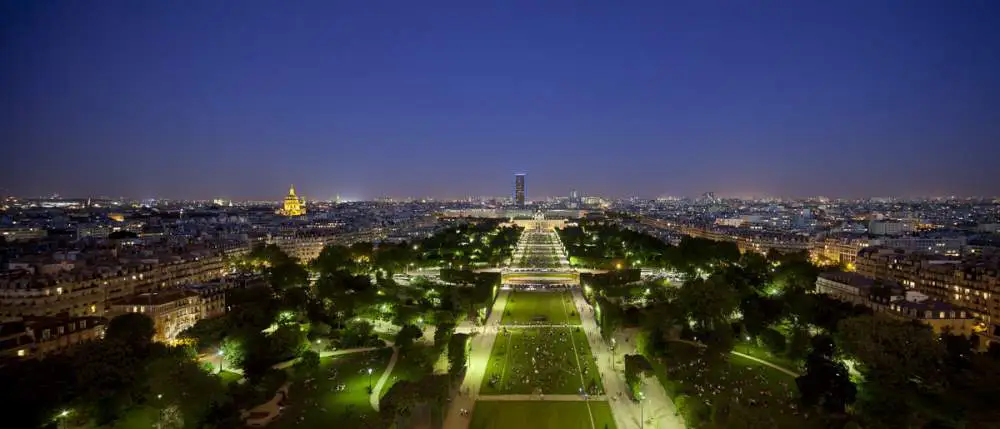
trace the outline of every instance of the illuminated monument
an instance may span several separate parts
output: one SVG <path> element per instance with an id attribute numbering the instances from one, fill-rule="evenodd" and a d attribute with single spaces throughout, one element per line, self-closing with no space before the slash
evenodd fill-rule
<path id="1" fill-rule="evenodd" d="M 295 192 L 294 185 L 292 185 L 289 190 L 289 194 L 285 198 L 283 202 L 283 207 L 279 210 L 279 214 L 286 216 L 301 216 L 306 214 L 306 210 L 305 199 L 297 196 Z"/>

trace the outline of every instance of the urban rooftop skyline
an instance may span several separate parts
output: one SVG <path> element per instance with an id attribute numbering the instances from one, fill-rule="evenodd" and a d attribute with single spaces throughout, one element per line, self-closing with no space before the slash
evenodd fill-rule
<path id="1" fill-rule="evenodd" d="M 443 198 L 510 194 L 513 173 L 528 173 L 527 199 L 578 192 L 609 197 L 715 194 L 749 196 L 988 196 L 1000 194 L 994 167 L 1000 153 L 1000 31 L 991 18 L 1000 15 L 1000 2 L 899 1 L 771 2 L 768 6 L 705 2 L 558 5 L 519 2 L 490 5 L 444 2 L 384 6 L 361 2 L 304 1 L 275 8 L 273 1 L 201 2 L 190 4 L 124 1 L 85 3 L 11 2 L 0 5 L 0 94 L 0 193 L 12 195 L 125 196 L 136 198 L 212 199 L 277 199 L 291 182 L 312 198 L 372 199 L 383 195 Z"/>

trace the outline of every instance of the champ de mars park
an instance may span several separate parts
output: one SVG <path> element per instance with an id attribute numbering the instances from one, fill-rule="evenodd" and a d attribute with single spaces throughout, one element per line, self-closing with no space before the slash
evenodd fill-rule
<path id="1" fill-rule="evenodd" d="M 532 429 L 818 428 L 870 427 L 927 413 L 899 382 L 920 369 L 921 353 L 941 342 L 915 325 L 880 318 L 869 311 L 811 292 L 819 269 L 805 255 L 740 253 L 734 244 L 686 237 L 676 246 L 618 225 L 613 214 L 601 219 L 546 219 L 541 212 L 531 219 L 464 220 L 414 243 L 327 245 L 315 260 L 297 261 L 274 245 L 261 246 L 228 262 L 232 275 L 263 276 L 267 284 L 228 297 L 226 315 L 201 321 L 180 333 L 172 343 L 151 342 L 152 322 L 142 314 L 130 313 L 111 320 L 104 340 L 87 345 L 87 360 L 63 367 L 52 361 L 42 370 L 21 374 L 39 385 L 59 386 L 61 411 L 50 417 L 57 427 L 159 428 L 190 427 Z M 40 398 L 23 399 L 42 410 Z M 61 385 L 55 379 L 75 379 L 77 384 Z M 67 368 L 75 368 L 75 377 L 62 377 Z M 907 344 L 884 339 L 909 337 Z"/>

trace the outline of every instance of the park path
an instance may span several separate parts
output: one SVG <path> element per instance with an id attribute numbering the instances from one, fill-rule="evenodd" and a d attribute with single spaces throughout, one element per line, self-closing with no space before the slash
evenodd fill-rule
<path id="1" fill-rule="evenodd" d="M 370 404 L 375 411 L 379 411 L 379 403 L 381 390 L 388 379 L 397 361 L 399 353 L 399 348 L 394 346 L 393 347 L 393 352 L 386 368 L 373 388 L 370 394 Z"/>
<path id="2" fill-rule="evenodd" d="M 755 361 L 762 364 L 784 373 L 790 376 L 795 377 L 799 377 L 801 374 L 759 358 L 739 352 L 735 351 L 731 351 L 731 354 Z"/>
<path id="3" fill-rule="evenodd" d="M 328 351 L 322 351 L 318 354 L 321 358 L 326 357 L 338 356 L 357 353 L 364 353 L 383 349 L 384 347 L 363 347 Z M 222 358 L 214 354 L 203 354 L 198 356 L 199 362 L 208 362 L 218 367 Z M 301 358 L 294 358 L 289 360 L 277 363 L 272 366 L 273 369 L 284 369 L 289 367 L 298 362 Z M 243 375 L 243 370 L 240 368 L 233 368 L 223 367 L 225 371 Z M 390 341 L 388 346 L 392 346 Z"/>
<path id="4" fill-rule="evenodd" d="M 746 354 L 733 350 L 729 352 L 734 355 L 738 356 L 757 362 L 793 377 L 800 377 L 800 373 L 762 359 Z M 698 342 L 687 340 L 672 340 L 672 341 L 685 343 L 700 347 L 706 347 L 706 345 Z"/>
<path id="5" fill-rule="evenodd" d="M 676 408 L 659 382 L 646 382 L 643 391 L 646 399 L 639 404 L 631 400 L 623 372 L 616 371 L 614 363 L 614 353 L 602 337 L 596 323 L 594 310 L 584 299 L 580 290 L 573 290 L 574 302 L 581 317 L 584 330 L 600 371 L 606 395 L 613 400 L 609 402 L 616 425 L 618 429 L 637 429 L 641 428 L 660 429 L 684 429 L 685 425 L 682 419 L 676 415 Z"/>
<path id="6" fill-rule="evenodd" d="M 536 394 L 504 394 L 502 395 L 482 395 L 478 396 L 478 401 L 557 401 L 561 402 L 570 401 L 576 401 L 580 402 L 591 401 L 596 401 L 600 402 L 609 400 L 606 395 L 595 395 L 587 397 L 577 394 L 547 394 L 542 397 Z"/>
<path id="7" fill-rule="evenodd" d="M 480 333 L 472 337 L 469 355 L 469 363 L 458 395 L 453 397 L 443 425 L 443 429 L 467 429 L 470 423 L 469 416 L 462 416 L 462 410 L 467 410 L 470 416 L 474 408 L 483 379 L 486 373 L 489 358 L 497 333 L 510 291 L 502 289 L 498 294 L 486 323 L 479 329 Z"/>

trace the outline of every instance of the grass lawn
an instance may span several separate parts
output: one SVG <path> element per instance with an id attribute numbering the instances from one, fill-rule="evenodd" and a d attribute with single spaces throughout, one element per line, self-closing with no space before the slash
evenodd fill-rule
<path id="1" fill-rule="evenodd" d="M 753 414 L 754 420 L 763 427 L 805 429 L 819 428 L 823 425 L 817 417 L 807 419 L 794 408 L 797 401 L 797 392 L 794 377 L 749 359 L 731 355 L 713 360 L 705 355 L 704 349 L 685 343 L 671 342 L 664 358 L 651 360 L 658 379 L 688 419 L 694 419 L 696 414 L 705 419 L 710 415 L 712 405 L 735 404 Z M 727 426 L 724 415 L 713 427 L 723 428 Z M 678 396 L 685 397 L 678 402 Z"/>
<path id="2" fill-rule="evenodd" d="M 434 351 L 432 347 L 421 345 L 415 345 L 407 350 L 401 350 L 400 354 L 394 367 L 381 392 L 381 396 L 385 395 L 395 383 L 405 380 L 410 381 L 416 381 L 431 373 L 433 369 L 433 360 L 436 360 L 437 356 L 429 356 Z"/>
<path id="3" fill-rule="evenodd" d="M 481 394 L 532 394 L 538 392 L 549 394 L 577 394 L 581 387 L 586 387 L 591 394 L 598 394 L 602 392 L 602 385 L 590 349 L 583 332 L 575 332 L 577 328 L 533 328 L 529 329 L 510 329 L 508 335 L 498 334 L 492 350 L 484 383 L 481 389 Z"/>
<path id="4" fill-rule="evenodd" d="M 616 429 L 609 404 L 604 402 L 512 401 L 477 401 L 469 428 L 471 429 Z M 593 417 L 593 425 L 591 421 L 591 413 Z M 587 409 L 589 403 L 590 413 Z"/>
<path id="5" fill-rule="evenodd" d="M 568 324 L 577 325 L 581 324 L 580 318 L 575 309 L 570 292 L 565 291 L 557 292 L 532 292 L 518 291 L 511 294 L 508 298 L 501 323 L 507 325 L 550 324 Z"/>
<path id="6" fill-rule="evenodd" d="M 283 414 L 268 427 L 275 428 L 329 428 L 335 421 L 338 428 L 375 428 L 381 425 L 369 402 L 368 386 L 369 382 L 368 368 L 372 368 L 371 384 L 374 385 L 384 370 L 392 353 L 391 349 L 382 349 L 377 351 L 322 358 L 318 370 L 313 374 L 297 378 L 291 387 Z M 342 384 L 345 389 L 337 391 Z"/>
<path id="7" fill-rule="evenodd" d="M 223 371 L 217 374 L 220 378 L 223 384 L 227 385 L 232 382 L 237 382 L 243 378 L 243 375 L 238 373 L 227 371 Z"/>

